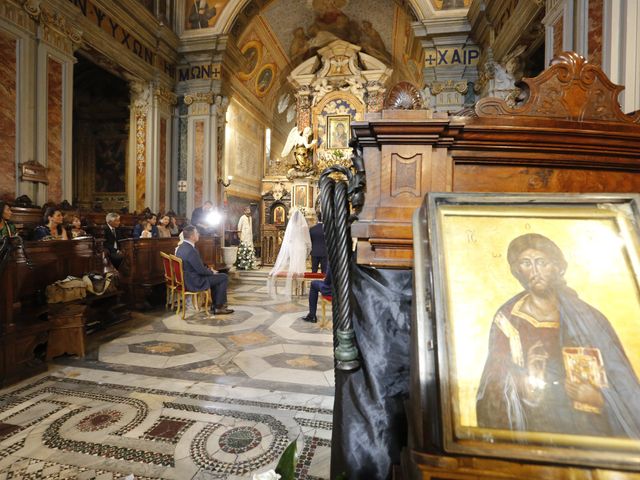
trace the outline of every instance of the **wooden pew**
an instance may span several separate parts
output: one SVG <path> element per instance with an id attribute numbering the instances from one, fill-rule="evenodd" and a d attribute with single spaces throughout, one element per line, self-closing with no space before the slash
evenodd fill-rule
<path id="1" fill-rule="evenodd" d="M 0 271 L 0 311 L 2 315 L 0 319 L 0 387 L 46 370 L 45 356 L 50 326 L 49 321 L 49 310 L 44 293 L 46 286 L 70 275 L 81 277 L 85 273 L 95 271 L 102 272 L 102 251 L 94 238 L 69 241 L 23 242 L 19 237 L 8 239 L 7 256 Z"/>
<path id="2" fill-rule="evenodd" d="M 178 238 L 142 239 L 125 239 L 120 241 L 120 248 L 124 257 L 119 269 L 120 279 L 120 284 L 127 294 L 127 301 L 138 308 L 149 307 L 148 298 L 154 286 L 164 284 L 164 270 L 159 252 L 173 254 L 178 243 Z M 196 246 L 205 264 L 213 267 L 217 270 L 224 270 L 225 266 L 222 256 L 220 236 L 208 236 L 202 235 Z"/>

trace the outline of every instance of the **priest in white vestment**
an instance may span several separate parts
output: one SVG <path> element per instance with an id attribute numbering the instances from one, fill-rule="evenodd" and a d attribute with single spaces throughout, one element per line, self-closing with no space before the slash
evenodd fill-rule
<path id="1" fill-rule="evenodd" d="M 244 210 L 244 215 L 241 216 L 238 222 L 238 226 L 239 236 L 240 242 L 245 244 L 253 248 L 253 236 L 252 225 L 251 208 L 247 206 Z"/>

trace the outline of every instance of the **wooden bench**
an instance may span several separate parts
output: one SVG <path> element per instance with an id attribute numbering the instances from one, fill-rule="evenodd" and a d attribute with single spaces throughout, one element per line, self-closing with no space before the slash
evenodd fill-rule
<path id="1" fill-rule="evenodd" d="M 32 375 L 45 371 L 48 345 L 51 328 L 50 313 L 53 307 L 47 304 L 44 295 L 46 286 L 71 275 L 80 277 L 85 273 L 95 271 L 101 272 L 103 268 L 100 246 L 93 238 L 69 241 L 24 242 L 19 238 L 12 238 L 6 241 L 6 257 L 0 270 L 0 310 L 0 386 L 4 386 Z"/>

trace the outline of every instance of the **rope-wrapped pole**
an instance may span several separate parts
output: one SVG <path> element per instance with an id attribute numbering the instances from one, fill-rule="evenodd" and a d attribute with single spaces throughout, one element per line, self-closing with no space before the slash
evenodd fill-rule
<path id="1" fill-rule="evenodd" d="M 356 217 L 350 215 L 349 198 L 358 198 L 355 206 L 359 208 L 363 199 L 361 195 L 364 188 L 364 172 L 362 166 L 360 151 L 356 143 L 351 143 L 354 150 L 354 166 L 356 166 L 355 176 L 350 169 L 340 166 L 333 166 L 323 172 L 320 179 L 321 205 L 325 235 L 328 252 L 328 258 L 333 280 L 333 294 L 332 308 L 334 320 L 334 353 L 336 361 L 336 368 L 340 370 L 349 371 L 359 368 L 359 354 L 356 344 L 352 321 L 350 268 L 351 262 L 351 245 L 350 224 Z M 349 182 L 341 180 L 337 181 L 332 178 L 332 174 L 342 174 Z"/>

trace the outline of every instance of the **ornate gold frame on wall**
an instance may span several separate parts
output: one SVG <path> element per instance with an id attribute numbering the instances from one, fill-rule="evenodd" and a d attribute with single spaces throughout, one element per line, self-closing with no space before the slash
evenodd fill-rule
<path id="1" fill-rule="evenodd" d="M 251 48 L 255 48 L 257 52 L 257 56 L 256 63 L 253 69 L 249 72 L 245 72 L 241 71 L 237 73 L 238 78 L 244 81 L 248 80 L 257 72 L 260 67 L 262 61 L 263 53 L 263 46 L 261 42 L 257 40 L 250 40 L 243 45 L 240 50 L 243 57 L 247 51 Z"/>
<path id="2" fill-rule="evenodd" d="M 277 71 L 277 67 L 275 63 L 269 63 L 264 65 L 263 65 L 255 76 L 254 87 L 255 94 L 259 97 L 263 97 L 270 91 L 273 86 L 275 82 Z M 261 75 L 267 70 L 271 70 L 272 76 L 267 88 L 263 92 L 259 88 L 259 83 Z"/>
<path id="3" fill-rule="evenodd" d="M 640 466 L 640 440 L 632 436 L 614 436 L 610 433 L 589 433 L 481 426 L 478 419 L 477 392 L 489 389 L 481 386 L 485 371 L 479 377 L 473 364 L 483 367 L 493 344 L 488 341 L 489 326 L 507 324 L 501 331 L 509 332 L 510 320 L 500 315 L 509 297 L 523 290 L 507 262 L 505 246 L 516 237 L 529 233 L 538 233 L 556 242 L 567 260 L 566 275 L 568 286 L 574 288 L 583 301 L 601 312 L 619 342 L 633 374 L 640 369 L 640 359 L 632 345 L 640 341 L 640 300 L 640 196 L 631 194 L 536 194 L 451 194 L 429 194 L 414 219 L 415 270 L 425 270 L 416 273 L 416 311 L 412 327 L 416 363 L 413 367 L 419 374 L 413 406 L 422 405 L 420 411 L 434 413 L 419 422 L 426 426 L 423 442 L 447 453 L 608 468 L 637 470 Z M 612 363 L 616 357 L 593 340 L 603 332 L 588 330 L 581 342 L 586 350 L 602 348 Z M 616 378 L 626 378 L 617 373 L 604 387 L 619 394 L 637 390 L 637 384 L 616 384 Z M 627 420 L 625 410 L 607 408 L 609 426 Z M 565 340 L 570 343 L 576 334 L 569 322 L 565 328 L 561 317 L 557 327 L 572 333 Z M 610 363 L 608 372 L 624 370 L 622 364 Z M 632 410 L 636 400 L 629 400 L 626 409 Z M 549 404 L 548 412 L 562 406 Z M 526 367 L 530 353 L 524 348 Z M 529 414 L 549 418 L 544 412 Z M 608 275 L 611 270 L 625 275 Z M 635 425 L 629 425 L 626 431 L 634 431 Z"/>

